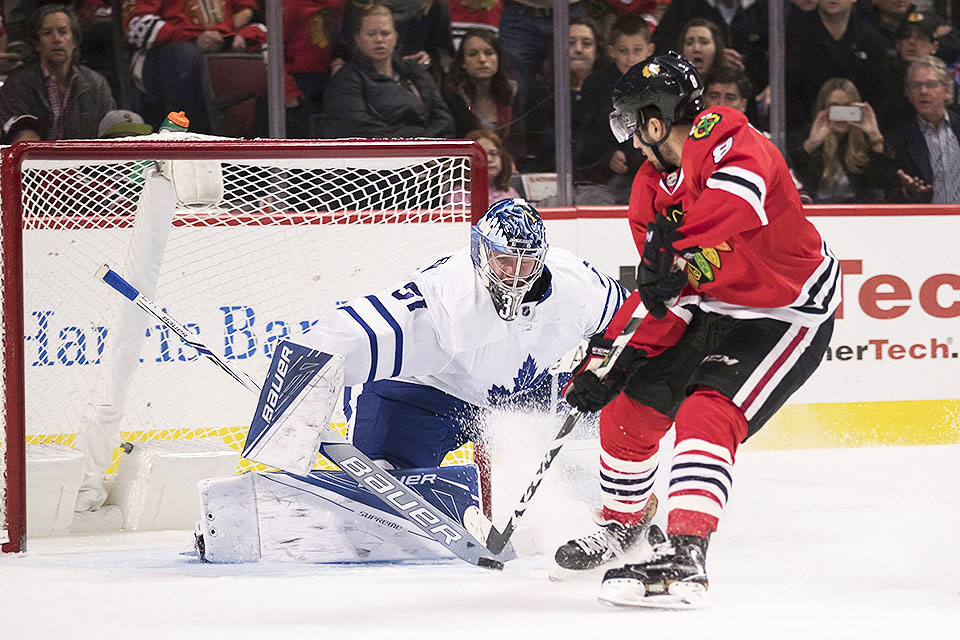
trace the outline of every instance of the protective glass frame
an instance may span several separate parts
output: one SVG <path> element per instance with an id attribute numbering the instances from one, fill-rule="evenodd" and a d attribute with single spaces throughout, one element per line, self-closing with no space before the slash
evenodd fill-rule
<path id="1" fill-rule="evenodd" d="M 532 285 L 538 273 L 542 273 L 542 258 L 525 251 L 510 253 L 492 252 L 488 257 L 490 269 L 494 276 L 502 283 L 510 283 L 514 286 Z"/>

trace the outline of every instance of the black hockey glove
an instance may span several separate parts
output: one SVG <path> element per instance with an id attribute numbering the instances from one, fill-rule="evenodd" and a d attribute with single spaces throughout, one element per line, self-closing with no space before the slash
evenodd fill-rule
<path id="1" fill-rule="evenodd" d="M 605 376 L 601 379 L 594 371 L 600 367 L 612 348 L 613 340 L 596 336 L 590 340 L 587 355 L 574 371 L 573 377 L 565 388 L 565 397 L 570 405 L 585 413 L 598 411 L 611 402 L 623 389 L 629 377 L 633 375 L 645 361 L 645 353 L 642 349 L 626 346 Z"/>
<path id="2" fill-rule="evenodd" d="M 638 292 L 645 307 L 655 318 L 664 318 L 668 308 L 677 297 L 688 281 L 684 270 L 673 271 L 675 251 L 672 244 L 682 237 L 677 230 L 679 224 L 667 218 L 661 214 L 657 214 L 655 220 L 647 225 L 647 232 L 638 272 Z"/>

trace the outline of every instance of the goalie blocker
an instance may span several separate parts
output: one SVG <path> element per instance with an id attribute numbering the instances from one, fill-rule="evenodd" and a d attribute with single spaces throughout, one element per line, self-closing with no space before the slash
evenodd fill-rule
<path id="1" fill-rule="evenodd" d="M 302 476 L 307 475 L 315 463 L 321 440 L 344 441 L 328 427 L 333 414 L 336 401 L 343 386 L 343 356 L 324 353 L 283 340 L 277 346 L 243 450 L 243 457 Z"/>

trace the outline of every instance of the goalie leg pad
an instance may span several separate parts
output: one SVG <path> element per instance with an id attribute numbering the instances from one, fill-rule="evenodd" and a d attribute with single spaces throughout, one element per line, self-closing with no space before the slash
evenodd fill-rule
<path id="1" fill-rule="evenodd" d="M 247 562 L 260 560 L 311 563 L 428 560 L 454 557 L 447 549 L 421 532 L 368 491 L 359 487 L 347 474 L 339 471 L 314 471 L 304 478 L 277 472 L 247 474 L 239 477 L 204 481 L 200 486 L 204 517 L 200 524 L 205 546 L 205 559 L 211 562 Z M 475 464 L 435 468 L 410 469 L 390 472 L 396 479 L 418 492 L 434 506 L 462 523 L 465 510 L 479 505 L 479 481 Z"/>
<path id="2" fill-rule="evenodd" d="M 260 547 L 257 506 L 255 495 L 255 473 L 247 473 L 237 476 L 202 480 L 198 485 L 201 505 L 201 519 L 197 525 L 197 534 L 202 537 L 204 560 L 217 563 L 231 563 L 254 562 L 260 560 Z"/>
<path id="3" fill-rule="evenodd" d="M 284 340 L 277 345 L 243 450 L 243 457 L 299 475 L 306 475 L 315 464 L 320 442 L 324 440 L 342 441 L 341 437 L 329 428 L 337 398 L 343 386 L 343 357 L 336 354 L 327 354 Z"/>

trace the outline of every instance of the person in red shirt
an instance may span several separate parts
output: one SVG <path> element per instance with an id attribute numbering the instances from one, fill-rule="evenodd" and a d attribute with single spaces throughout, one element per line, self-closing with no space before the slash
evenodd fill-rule
<path id="1" fill-rule="evenodd" d="M 496 35 L 499 31 L 500 16 L 503 10 L 503 0 L 450 0 L 449 5 L 451 24 L 451 33 L 455 47 L 459 48 L 460 42 L 467 31 L 475 29 L 488 29 Z"/>
<path id="2" fill-rule="evenodd" d="M 346 0 L 285 0 L 282 4 L 283 13 L 284 77 L 284 88 L 287 122 L 287 138 L 302 138 L 315 137 L 316 131 L 311 130 L 311 119 L 323 110 L 322 99 L 325 88 L 332 74 L 339 70 L 345 61 L 335 53 L 343 23 Z"/>
<path id="3" fill-rule="evenodd" d="M 673 52 L 645 59 L 622 76 L 615 87 L 610 127 L 621 142 L 632 138 L 647 160 L 634 181 L 629 210 L 633 233 L 642 255 L 636 293 L 625 303 L 602 338 L 594 340 L 566 390 L 567 401 L 581 411 L 600 411 L 602 508 L 598 533 L 568 542 L 557 550 L 557 564 L 570 571 L 601 566 L 639 543 L 657 505 L 651 491 L 659 463 L 670 464 L 667 532 L 651 526 L 645 533 L 655 548 L 652 560 L 606 571 L 599 598 L 614 605 L 692 607 L 707 605 L 706 549 L 731 491 L 734 460 L 739 444 L 758 431 L 819 366 L 832 333 L 835 311 L 840 301 L 839 263 L 803 212 L 799 195 L 781 153 L 735 109 L 720 105 L 703 111 L 702 80 L 690 62 Z M 607 375 L 601 379 L 592 372 L 589 362 L 607 355 L 613 342 L 640 303 L 649 311 Z M 671 460 L 659 460 L 659 441 L 674 423 L 677 438 Z"/>
<path id="4" fill-rule="evenodd" d="M 259 51 L 266 40 L 266 30 L 263 24 L 252 22 L 253 13 L 257 10 L 257 0 L 211 0 L 203 2 L 192 0 L 135 0 L 124 3 L 123 22 L 130 44 L 137 49 L 131 60 L 134 82 L 145 96 L 156 126 L 169 111 L 185 111 L 191 122 L 191 130 L 200 133 L 210 133 L 202 82 L 202 57 L 204 53 L 224 51 L 246 52 Z"/>

